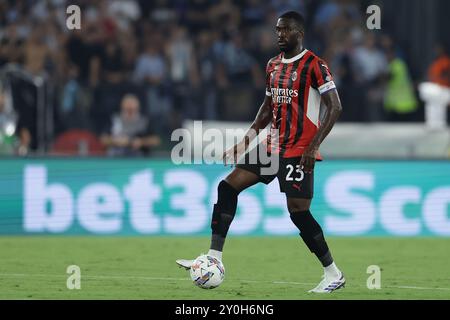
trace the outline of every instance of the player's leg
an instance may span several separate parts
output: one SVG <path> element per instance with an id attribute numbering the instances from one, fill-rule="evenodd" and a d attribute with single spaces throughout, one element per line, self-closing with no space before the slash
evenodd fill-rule
<path id="1" fill-rule="evenodd" d="M 322 228 L 310 212 L 310 207 L 311 199 L 291 198 L 287 198 L 287 204 L 292 222 L 296 225 L 300 232 L 301 237 L 311 252 L 315 254 L 323 266 L 323 267 L 327 267 L 333 263 L 333 260 L 327 244 L 324 238 Z"/>
<path id="2" fill-rule="evenodd" d="M 235 168 L 226 178 L 219 183 L 218 188 L 218 198 L 217 202 L 214 206 L 211 222 L 211 228 L 212 232 L 210 250 L 208 254 L 215 256 L 221 261 L 223 248 L 228 231 L 235 216 L 237 207 L 239 193 L 260 181 L 260 177 L 256 174 L 250 171 L 239 168 Z"/>
<path id="3" fill-rule="evenodd" d="M 210 249 L 208 253 L 222 261 L 222 254 L 223 248 L 228 231 L 236 213 L 238 198 L 239 193 L 251 186 L 261 181 L 261 178 L 255 173 L 251 171 L 236 167 L 226 178 L 219 183 L 218 188 L 218 198 L 217 202 L 214 206 L 211 222 L 211 227 L 212 231 Z M 180 259 L 176 261 L 178 265 L 187 269 L 191 267 L 193 260 Z"/>
<path id="4" fill-rule="evenodd" d="M 324 293 L 331 292 L 344 286 L 345 284 L 345 279 L 342 272 L 337 267 L 333 259 L 329 248 L 324 236 L 322 228 L 310 212 L 311 199 L 297 198 L 292 198 L 288 197 L 287 199 L 288 211 L 289 209 L 291 219 L 300 231 L 300 235 L 304 242 L 311 252 L 315 254 L 318 259 L 321 263 L 324 269 L 324 277 L 317 287 L 309 291 L 311 292 Z"/>
<path id="5" fill-rule="evenodd" d="M 310 212 L 310 207 L 313 196 L 314 184 L 314 171 L 310 173 L 303 172 L 300 168 L 300 158 L 283 158 L 280 163 L 281 165 L 277 177 L 279 181 L 281 191 L 285 193 L 287 198 L 287 205 L 290 217 L 293 222 L 300 231 L 300 235 L 306 245 L 316 256 L 324 268 L 325 277 L 323 278 L 330 284 L 335 285 L 334 281 L 340 279 L 342 275 L 334 262 L 326 241 L 321 227 Z M 338 282 L 341 286 L 345 283 L 345 279 L 341 278 L 342 282 Z"/>
<path id="6" fill-rule="evenodd" d="M 234 170 L 222 181 L 218 184 L 218 199 L 213 208 L 211 223 L 211 227 L 212 233 L 210 247 L 208 254 L 222 260 L 222 252 L 227 234 L 236 213 L 238 198 L 239 193 L 251 186 L 259 182 L 267 184 L 271 182 L 276 176 L 276 171 L 271 162 L 272 157 L 268 157 L 269 162 L 264 161 L 265 159 L 260 156 L 262 152 L 268 153 L 264 145 L 260 145 L 254 148 L 248 153 L 244 157 L 236 166 Z M 193 260 L 177 260 L 177 264 L 187 269 L 191 267 Z M 268 168 L 274 170 L 263 170 L 263 168 Z M 277 169 L 278 161 L 274 163 Z"/>

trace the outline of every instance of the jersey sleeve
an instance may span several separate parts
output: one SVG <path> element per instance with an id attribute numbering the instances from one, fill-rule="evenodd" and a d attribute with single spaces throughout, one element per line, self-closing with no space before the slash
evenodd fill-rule
<path id="1" fill-rule="evenodd" d="M 328 91 L 336 88 L 332 75 L 327 65 L 324 61 L 320 59 L 316 59 L 314 63 L 313 63 L 311 79 L 312 79 L 312 87 L 318 90 L 321 95 Z"/>

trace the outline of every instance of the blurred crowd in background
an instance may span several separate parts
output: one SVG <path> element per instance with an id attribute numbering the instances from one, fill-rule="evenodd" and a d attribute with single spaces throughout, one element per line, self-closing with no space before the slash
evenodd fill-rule
<path id="1" fill-rule="evenodd" d="M 450 61 L 443 46 L 435 45 L 435 61 L 425 61 L 427 73 L 413 69 L 408 63 L 407 48 L 400 47 L 389 29 L 368 30 L 366 26 L 366 4 L 351 0 L 312 1 L 308 0 L 109 0 L 89 1 L 41 0 L 0 0 L 0 98 L 1 154 L 26 154 L 37 150 L 53 154 L 74 149 L 79 154 L 141 155 L 168 148 L 171 132 L 187 119 L 201 120 L 249 121 L 253 119 L 264 97 L 265 67 L 268 59 L 278 54 L 274 27 L 278 16 L 287 11 L 293 10 L 303 13 L 306 18 L 306 33 L 305 46 L 329 62 L 344 108 L 340 122 L 423 121 L 423 104 L 417 96 L 417 83 L 426 79 L 450 87 Z M 76 3 L 81 9 L 81 30 L 68 30 L 66 7 Z M 88 147 L 79 144 L 79 135 L 84 135 Z"/>

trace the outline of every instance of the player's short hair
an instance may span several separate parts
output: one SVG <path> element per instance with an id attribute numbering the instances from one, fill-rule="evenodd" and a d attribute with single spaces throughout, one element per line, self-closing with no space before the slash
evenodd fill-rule
<path id="1" fill-rule="evenodd" d="M 279 16 L 279 18 L 288 19 L 289 19 L 295 22 L 298 28 L 302 31 L 304 31 L 305 24 L 305 20 L 302 14 L 299 13 L 295 11 L 289 11 Z"/>

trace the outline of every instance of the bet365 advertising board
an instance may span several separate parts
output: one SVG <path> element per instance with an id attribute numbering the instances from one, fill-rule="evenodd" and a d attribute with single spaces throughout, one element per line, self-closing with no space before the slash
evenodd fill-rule
<path id="1" fill-rule="evenodd" d="M 210 231 L 210 219 L 212 206 L 217 200 L 217 184 L 232 170 L 222 165 L 175 165 L 169 160 L 73 159 L 2 159 L 0 165 L 0 234 L 117 235 L 208 235 Z M 314 198 L 311 210 L 328 236 L 450 236 L 450 162 L 440 161 L 375 161 L 329 160 L 316 164 Z M 258 184 L 240 194 L 237 213 L 229 234 L 274 236 L 293 235 L 299 233 L 290 220 L 286 205 L 285 195 L 280 192 L 278 183 L 276 179 L 269 185 Z"/>

